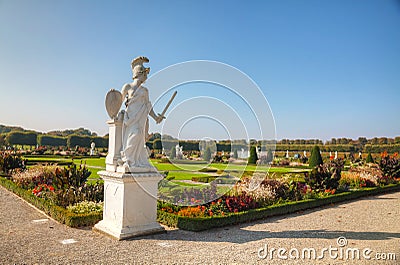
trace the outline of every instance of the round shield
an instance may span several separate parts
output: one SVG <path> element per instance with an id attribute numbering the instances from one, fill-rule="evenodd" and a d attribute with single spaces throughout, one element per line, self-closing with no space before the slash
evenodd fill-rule
<path id="1" fill-rule="evenodd" d="M 111 119 L 115 118 L 117 115 L 121 107 L 123 100 L 121 92 L 117 90 L 113 89 L 112 89 L 106 94 L 105 104 L 107 112 Z"/>

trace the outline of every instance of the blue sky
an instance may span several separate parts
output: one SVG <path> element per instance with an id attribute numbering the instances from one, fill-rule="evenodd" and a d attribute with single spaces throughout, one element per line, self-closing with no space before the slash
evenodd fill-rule
<path id="1" fill-rule="evenodd" d="M 107 132 L 107 116 L 104 106 L 104 96 L 110 88 L 120 89 L 123 84 L 131 81 L 130 60 L 136 56 L 144 55 L 150 58 L 151 75 L 173 64 L 191 60 L 210 60 L 232 65 L 247 74 L 260 88 L 268 101 L 275 119 L 276 138 L 315 138 L 326 139 L 344 137 L 400 136 L 400 2 L 393 0 L 370 0 L 304 1 L 298 0 L 256 1 L 46 1 L 0 0 L 0 124 L 17 125 L 41 131 L 83 127 L 88 128 L 102 135 Z M 205 135 L 214 137 L 207 126 L 197 126 L 193 135 L 197 138 L 203 129 Z M 152 121 L 151 130 L 159 129 Z M 186 127 L 187 139 L 191 132 Z"/>

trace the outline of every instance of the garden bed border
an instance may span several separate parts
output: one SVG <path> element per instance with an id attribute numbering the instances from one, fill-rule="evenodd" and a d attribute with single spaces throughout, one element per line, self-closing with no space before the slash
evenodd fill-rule
<path id="1" fill-rule="evenodd" d="M 382 193 L 391 192 L 400 190 L 400 184 L 392 184 L 382 187 L 364 188 L 360 190 L 344 192 L 332 195 L 328 197 L 315 199 L 310 199 L 299 201 L 293 201 L 269 206 L 265 208 L 261 208 L 235 213 L 231 213 L 224 216 L 202 217 L 185 217 L 159 210 L 158 211 L 158 221 L 163 224 L 168 226 L 191 231 L 201 231 L 221 227 L 254 221 L 273 216 L 288 214 L 304 210 L 356 199 L 361 197 L 374 195 Z"/>
<path id="2" fill-rule="evenodd" d="M 103 215 L 102 213 L 97 213 L 79 214 L 71 212 L 64 208 L 56 205 L 52 204 L 44 199 L 36 196 L 30 191 L 23 189 L 19 187 L 12 181 L 4 177 L 0 177 L 0 185 L 12 192 L 48 215 L 52 218 L 59 222 L 67 225 L 71 227 L 75 227 L 92 226 L 102 219 Z"/>
<path id="3" fill-rule="evenodd" d="M 364 188 L 361 190 L 351 191 L 335 194 L 328 197 L 315 199 L 310 199 L 299 201 L 292 201 L 274 205 L 264 208 L 259 208 L 237 213 L 231 213 L 224 216 L 202 217 L 185 217 L 159 210 L 157 212 L 157 220 L 161 223 L 168 226 L 191 231 L 200 231 L 258 220 L 269 217 L 287 214 L 331 204 L 352 200 L 362 197 L 374 195 L 389 192 L 400 191 L 400 184 L 391 184 L 383 187 Z M 0 185 L 7 189 L 42 211 L 57 221 L 72 227 L 92 226 L 101 220 L 103 216 L 102 212 L 98 213 L 79 214 L 73 213 L 62 207 L 52 204 L 44 199 L 36 196 L 29 191 L 19 187 L 12 181 L 0 175 Z"/>

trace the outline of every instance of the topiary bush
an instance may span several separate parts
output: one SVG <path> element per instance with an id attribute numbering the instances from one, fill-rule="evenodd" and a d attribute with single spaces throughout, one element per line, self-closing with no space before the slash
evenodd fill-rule
<path id="1" fill-rule="evenodd" d="M 256 146 L 251 146 L 250 151 L 250 155 L 248 159 L 248 164 L 252 164 L 253 165 L 257 164 L 258 157 L 257 155 Z"/>
<path id="2" fill-rule="evenodd" d="M 366 163 L 374 163 L 374 161 L 372 157 L 371 152 L 369 152 L 367 158 L 366 159 Z"/>
<path id="3" fill-rule="evenodd" d="M 176 157 L 176 151 L 175 147 L 171 147 L 169 158 L 171 159 L 175 159 Z"/>
<path id="4" fill-rule="evenodd" d="M 203 159 L 208 162 L 211 160 L 211 151 L 210 147 L 207 147 L 204 152 L 203 155 Z"/>
<path id="5" fill-rule="evenodd" d="M 311 151 L 311 155 L 309 161 L 309 167 L 313 167 L 312 168 L 323 164 L 323 161 L 321 155 L 319 146 L 315 145 Z"/>

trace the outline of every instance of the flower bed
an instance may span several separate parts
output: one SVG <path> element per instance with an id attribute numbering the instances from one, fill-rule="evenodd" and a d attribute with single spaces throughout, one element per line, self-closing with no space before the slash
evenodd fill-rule
<path id="1" fill-rule="evenodd" d="M 350 191 L 332 195 L 323 198 L 313 199 L 308 199 L 300 201 L 294 201 L 277 204 L 262 208 L 253 209 L 245 211 L 216 216 L 198 217 L 193 217 L 183 216 L 161 210 L 158 210 L 158 221 L 165 225 L 191 231 L 199 231 L 247 222 L 262 219 L 268 217 L 292 213 L 303 210 L 322 206 L 354 199 L 365 196 L 374 195 L 381 193 L 396 191 L 400 191 L 400 184 L 391 184 L 383 187 L 366 188 L 354 191 Z"/>
<path id="2" fill-rule="evenodd" d="M 74 213 L 62 207 L 53 204 L 49 201 L 43 198 L 41 198 L 33 194 L 32 191 L 26 190 L 17 186 L 14 182 L 3 177 L 0 177 L 0 184 L 7 189 L 11 191 L 22 198 L 26 201 L 44 212 L 51 217 L 59 222 L 67 225 L 73 227 L 91 226 L 93 225 L 102 219 L 102 212 L 93 212 L 84 214 L 80 214 Z"/>

